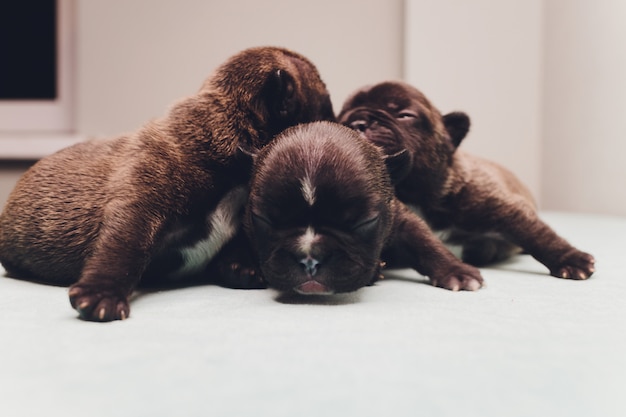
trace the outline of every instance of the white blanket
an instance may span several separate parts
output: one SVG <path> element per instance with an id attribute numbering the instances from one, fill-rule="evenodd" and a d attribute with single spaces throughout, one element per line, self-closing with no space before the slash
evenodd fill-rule
<path id="1" fill-rule="evenodd" d="M 318 299 L 280 297 L 272 290 L 241 291 L 205 286 L 142 294 L 132 302 L 130 320 L 103 324 L 80 321 L 68 303 L 67 290 L 0 277 L 0 416 L 114 416 L 270 416 L 275 417 L 422 416 L 626 416 L 626 358 L 626 219 L 545 212 L 542 217 L 574 245 L 597 256 L 597 273 L 588 281 L 572 281 L 548 277 L 546 268 L 527 255 L 482 271 L 488 286 L 476 292 L 452 292 L 426 285 L 425 279 L 412 271 L 388 271 L 386 280 L 352 294 Z"/>

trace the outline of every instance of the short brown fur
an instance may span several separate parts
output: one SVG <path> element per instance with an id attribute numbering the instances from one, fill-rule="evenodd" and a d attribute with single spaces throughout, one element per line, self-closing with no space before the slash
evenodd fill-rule
<path id="1" fill-rule="evenodd" d="M 495 163 L 456 149 L 469 130 L 469 116 L 458 111 L 443 116 L 420 91 L 409 85 L 398 82 L 385 82 L 372 86 L 364 87 L 347 100 L 339 116 L 339 121 L 359 131 L 361 135 L 391 154 L 406 148 L 412 157 L 412 167 L 395 187 L 398 198 L 417 209 L 434 230 L 447 230 L 446 242 L 463 245 L 463 260 L 475 265 L 484 265 L 503 260 L 523 250 L 547 266 L 552 275 L 565 278 L 586 279 L 595 271 L 594 257 L 575 248 L 557 234 L 538 217 L 535 203 L 529 191 L 510 171 Z"/>
<path id="2" fill-rule="evenodd" d="M 204 84 L 197 94 L 179 102 L 162 118 L 149 122 L 135 132 L 110 139 L 90 141 L 73 146 L 41 160 L 29 170 L 17 184 L 0 216 L 0 260 L 11 275 L 61 285 L 73 284 L 69 290 L 71 303 L 83 319 L 102 321 L 123 319 L 129 316 L 128 297 L 152 262 L 172 246 L 184 246 L 206 237 L 212 230 L 204 230 L 207 217 L 229 191 L 247 182 L 251 166 L 247 158 L 240 158 L 238 148 L 259 149 L 286 127 L 302 122 L 334 118 L 328 93 L 314 65 L 301 55 L 283 48 L 263 47 L 246 50 L 227 60 Z"/>
<path id="3" fill-rule="evenodd" d="M 484 281 L 477 269 L 458 260 L 429 229 L 426 223 L 396 198 L 388 171 L 395 171 L 394 164 L 403 162 L 402 158 L 384 157 L 383 153 L 350 129 L 335 123 L 317 122 L 289 128 L 262 150 L 256 160 L 245 221 L 246 228 L 259 259 L 260 269 L 269 285 L 279 290 L 312 294 L 349 292 L 369 284 L 378 279 L 382 265 L 392 268 L 412 268 L 429 277 L 433 284 L 451 290 L 478 290 Z M 314 235 L 304 249 L 301 243 L 308 233 Z"/>

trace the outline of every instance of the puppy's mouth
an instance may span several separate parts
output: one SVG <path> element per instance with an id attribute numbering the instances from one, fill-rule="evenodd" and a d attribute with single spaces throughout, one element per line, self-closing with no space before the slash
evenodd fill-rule
<path id="1" fill-rule="evenodd" d="M 300 294 L 305 295 L 331 295 L 335 292 L 329 288 L 325 285 L 313 279 L 312 279 L 305 282 L 294 288 L 294 291 Z"/>

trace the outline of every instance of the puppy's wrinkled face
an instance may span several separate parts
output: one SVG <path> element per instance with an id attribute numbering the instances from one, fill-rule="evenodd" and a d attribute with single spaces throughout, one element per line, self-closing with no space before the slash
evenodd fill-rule
<path id="1" fill-rule="evenodd" d="M 379 273 L 380 253 L 390 231 L 392 219 L 390 206 L 393 193 L 381 154 L 353 131 L 337 124 L 327 123 L 314 123 L 289 129 L 272 142 L 257 159 L 246 220 L 249 233 L 258 253 L 262 272 L 271 287 L 284 291 L 294 291 L 304 294 L 328 294 L 353 291 L 371 283 Z"/>
<path id="2" fill-rule="evenodd" d="M 339 122 L 356 130 L 364 137 L 384 150 L 385 154 L 392 154 L 407 148 L 414 159 L 418 158 L 420 165 L 438 161 L 422 160 L 425 154 L 428 158 L 445 159 L 452 154 L 469 129 L 469 119 L 464 113 L 452 113 L 443 117 L 421 92 L 409 85 L 398 82 L 385 82 L 360 90 L 347 100 L 338 117 Z"/>

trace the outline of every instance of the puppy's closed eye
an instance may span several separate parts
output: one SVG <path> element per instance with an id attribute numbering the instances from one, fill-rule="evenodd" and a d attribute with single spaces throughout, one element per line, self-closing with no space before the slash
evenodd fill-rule
<path id="1" fill-rule="evenodd" d="M 379 223 L 380 217 L 376 216 L 359 222 L 351 228 L 353 232 L 362 235 L 367 235 L 371 233 L 376 231 Z"/>
<path id="2" fill-rule="evenodd" d="M 422 129 L 428 132 L 431 132 L 433 127 L 431 122 L 429 118 L 418 112 L 411 110 L 406 109 L 398 112 L 395 117 L 400 122 L 409 123 L 411 126 Z"/>
<path id="3" fill-rule="evenodd" d="M 396 115 L 396 119 L 401 120 L 414 120 L 419 118 L 418 114 L 414 112 L 406 110 L 403 110 Z"/>
<path id="4" fill-rule="evenodd" d="M 273 229 L 274 227 L 273 223 L 267 218 L 263 216 L 253 212 L 251 214 L 252 220 L 255 226 L 260 229 L 265 231 Z"/>

